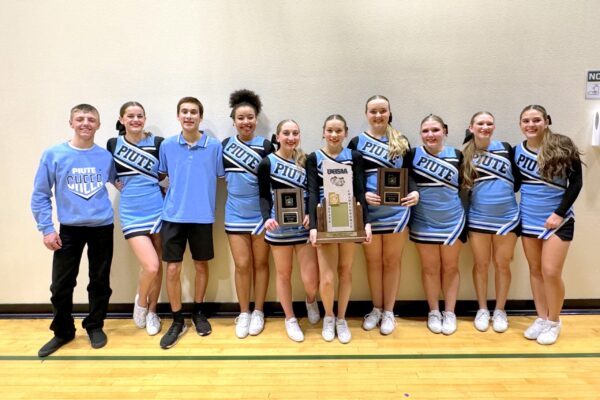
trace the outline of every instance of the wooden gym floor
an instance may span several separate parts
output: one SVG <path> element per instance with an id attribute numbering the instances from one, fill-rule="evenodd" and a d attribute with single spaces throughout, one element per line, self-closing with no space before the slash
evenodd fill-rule
<path id="1" fill-rule="evenodd" d="M 326 343 L 320 337 L 320 323 L 313 327 L 304 319 L 300 322 L 307 339 L 302 343 L 293 343 L 285 334 L 282 318 L 267 318 L 266 329 L 261 335 L 240 340 L 235 337 L 232 318 L 212 318 L 213 332 L 209 337 L 199 337 L 191 328 L 174 348 L 165 351 L 159 348 L 160 334 L 152 338 L 134 326 L 131 320 L 108 319 L 105 327 L 109 341 L 105 348 L 96 350 L 91 348 L 79 320 L 76 339 L 45 360 L 37 358 L 37 351 L 51 336 L 48 319 L 26 320 L 0 320 L 0 399 L 193 399 L 208 398 L 231 399 L 563 399 L 600 399 L 600 315 L 563 316 L 563 334 L 554 346 L 542 346 L 523 338 L 522 333 L 534 317 L 510 316 L 510 330 L 502 334 L 475 331 L 470 318 L 459 318 L 458 330 L 453 336 L 434 335 L 427 330 L 424 319 L 399 319 L 396 331 L 388 337 L 381 336 L 378 331 L 365 332 L 360 327 L 361 319 L 350 319 L 353 340 L 350 344 Z M 169 327 L 170 319 L 163 322 L 163 333 Z"/>

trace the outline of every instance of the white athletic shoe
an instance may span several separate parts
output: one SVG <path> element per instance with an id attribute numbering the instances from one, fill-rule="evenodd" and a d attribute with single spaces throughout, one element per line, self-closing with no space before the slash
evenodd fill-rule
<path id="1" fill-rule="evenodd" d="M 307 315 L 308 319 L 311 324 L 315 324 L 319 322 L 320 318 L 320 313 L 317 300 L 315 299 L 314 303 L 310 303 L 306 300 L 305 299 L 305 303 L 307 311 Z"/>
<path id="2" fill-rule="evenodd" d="M 146 330 L 148 334 L 148 335 L 153 336 L 159 333 L 161 329 L 161 321 L 157 314 L 151 311 L 149 311 L 146 317 Z"/>
<path id="3" fill-rule="evenodd" d="M 560 334 L 562 325 L 560 321 L 551 321 L 547 320 L 545 328 L 542 333 L 540 333 L 536 340 L 538 344 L 545 345 L 549 345 L 554 344 L 557 340 Z"/>
<path id="4" fill-rule="evenodd" d="M 485 309 L 479 309 L 475 317 L 474 321 L 474 325 L 476 329 L 482 332 L 488 331 L 490 318 L 490 314 L 489 310 Z"/>
<path id="5" fill-rule="evenodd" d="M 255 336 L 259 334 L 263 331 L 265 322 L 264 319 L 264 314 L 262 311 L 258 310 L 254 310 L 251 315 L 250 319 L 249 330 L 249 334 L 253 336 Z"/>
<path id="6" fill-rule="evenodd" d="M 374 307 L 371 312 L 369 312 L 366 316 L 365 314 L 364 320 L 362 325 L 363 329 L 368 331 L 373 329 L 380 323 L 382 316 L 382 309 L 381 309 Z"/>
<path id="7" fill-rule="evenodd" d="M 442 332 L 442 314 L 438 311 L 440 310 L 433 310 L 428 313 L 428 316 L 427 325 L 429 329 L 432 333 L 438 334 Z"/>
<path id="8" fill-rule="evenodd" d="M 146 317 L 148 313 L 148 308 L 145 308 L 138 305 L 139 295 L 140 294 L 136 294 L 134 301 L 133 319 L 135 324 L 138 328 L 145 328 L 146 324 Z"/>
<path id="9" fill-rule="evenodd" d="M 383 311 L 382 316 L 380 324 L 380 333 L 383 335 L 387 335 L 391 334 L 394 330 L 396 325 L 396 322 L 394 314 L 392 311 Z"/>
<path id="10" fill-rule="evenodd" d="M 304 341 L 304 335 L 300 327 L 296 318 L 293 317 L 285 320 L 285 325 L 287 334 L 290 339 L 296 342 L 300 342 Z"/>
<path id="11" fill-rule="evenodd" d="M 343 344 L 346 344 L 350 342 L 352 338 L 352 336 L 346 321 L 345 319 L 336 319 L 336 331 L 339 342 Z"/>
<path id="12" fill-rule="evenodd" d="M 250 313 L 248 312 L 242 312 L 236 317 L 235 322 L 235 332 L 237 337 L 241 339 L 245 338 L 249 335 Z"/>
<path id="13" fill-rule="evenodd" d="M 526 329 L 524 333 L 524 337 L 531 340 L 536 340 L 541 333 L 545 330 L 548 321 L 541 318 L 536 318 L 536 320 Z"/>
<path id="14" fill-rule="evenodd" d="M 323 321 L 322 336 L 325 341 L 330 342 L 335 338 L 335 317 L 331 316 L 324 316 Z"/>
<path id="15" fill-rule="evenodd" d="M 508 321 L 506 312 L 503 310 L 496 309 L 493 314 L 492 321 L 492 326 L 494 331 L 498 333 L 502 333 L 506 331 L 508 328 Z"/>
<path id="16" fill-rule="evenodd" d="M 445 311 L 443 312 L 442 313 L 442 333 L 445 335 L 450 335 L 454 333 L 456 331 L 457 327 L 457 322 L 455 313 L 450 311 Z"/>

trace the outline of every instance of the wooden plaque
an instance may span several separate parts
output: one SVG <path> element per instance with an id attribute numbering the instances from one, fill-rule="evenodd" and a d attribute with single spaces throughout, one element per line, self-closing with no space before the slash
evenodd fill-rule
<path id="1" fill-rule="evenodd" d="M 303 225 L 304 215 L 304 191 L 300 188 L 287 188 L 283 189 L 274 189 L 275 201 L 276 220 L 281 227 L 294 227 Z"/>
<path id="2" fill-rule="evenodd" d="M 408 170 L 405 168 L 379 168 L 378 171 L 377 181 L 378 187 L 378 193 L 381 199 L 381 205 L 394 205 L 396 206 L 401 205 L 401 199 L 407 196 L 408 192 Z"/>

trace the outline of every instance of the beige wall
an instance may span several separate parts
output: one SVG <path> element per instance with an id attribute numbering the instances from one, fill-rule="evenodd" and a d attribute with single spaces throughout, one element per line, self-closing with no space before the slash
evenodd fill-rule
<path id="1" fill-rule="evenodd" d="M 321 122 L 332 112 L 347 116 L 352 136 L 365 128 L 364 101 L 372 94 L 384 94 L 391 99 L 395 125 L 416 145 L 419 120 L 431 111 L 444 117 L 450 127 L 449 144 L 459 146 L 470 115 L 481 109 L 491 110 L 497 117 L 497 137 L 515 143 L 521 140 L 517 122 L 519 112 L 525 104 L 542 103 L 552 115 L 555 130 L 571 135 L 585 154 L 584 188 L 576 204 L 577 230 L 564 270 L 568 298 L 600 298 L 597 282 L 596 227 L 600 226 L 599 148 L 590 148 L 592 115 L 600 109 L 600 101 L 584 100 L 585 70 L 600 69 L 600 24 L 598 18 L 599 1 L 482 1 L 478 0 L 382 1 L 172 1 L 94 0 L 86 1 L 4 0 L 0 20 L 0 139 L 2 143 L 3 199 L 0 214 L 0 303 L 46 303 L 49 298 L 51 252 L 44 248 L 29 209 L 32 180 L 42 151 L 52 144 L 69 139 L 68 110 L 75 103 L 88 102 L 99 107 L 103 124 L 96 140 L 102 146 L 113 134 L 119 106 L 127 100 L 137 100 L 146 106 L 149 130 L 166 137 L 179 132 L 174 110 L 178 98 L 194 94 L 206 104 L 203 128 L 220 139 L 233 134 L 227 103 L 229 92 L 245 86 L 261 94 L 264 104 L 258 133 L 270 136 L 277 121 L 291 116 L 301 124 L 304 150 L 313 151 L 321 145 Z M 215 226 L 216 249 L 207 301 L 235 301 L 231 258 L 222 226 L 222 208 Z M 112 277 L 114 302 L 130 302 L 135 292 L 137 269 L 135 259 L 117 229 Z M 423 299 L 418 260 L 412 243 L 404 252 L 400 299 Z M 512 299 L 531 298 L 526 263 L 519 243 L 513 265 Z M 352 299 L 369 299 L 362 250 L 357 251 Z M 461 299 L 475 298 L 470 275 L 471 254 L 468 244 L 461 255 Z M 86 267 L 82 267 L 75 302 L 85 302 Z M 188 257 L 185 264 L 184 299 L 190 300 L 191 265 Z M 302 289 L 296 274 L 295 299 L 302 300 Z M 273 276 L 268 299 L 276 300 Z M 220 187 L 220 200 L 224 199 L 224 187 Z"/>

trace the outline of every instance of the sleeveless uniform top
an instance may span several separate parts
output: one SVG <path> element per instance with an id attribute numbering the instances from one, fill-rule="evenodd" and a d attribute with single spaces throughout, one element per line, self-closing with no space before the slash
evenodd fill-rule
<path id="1" fill-rule="evenodd" d="M 274 153 L 271 153 L 261 161 L 258 170 L 258 177 L 260 192 L 260 203 L 263 221 L 265 221 L 270 218 L 276 219 L 274 204 L 274 190 L 288 188 L 300 188 L 304 190 L 304 207 L 306 212 L 307 195 L 306 188 L 306 173 L 304 168 L 297 166 L 294 160 L 288 160 L 281 157 Z M 265 236 L 265 241 L 272 245 L 294 245 L 307 243 L 309 233 L 307 229 L 302 226 L 296 227 L 285 227 L 281 226 L 273 231 L 266 231 Z"/>
<path id="2" fill-rule="evenodd" d="M 124 135 L 109 139 L 106 147 L 113 155 L 117 172 L 117 176 L 123 184 L 120 197 L 119 214 L 122 231 L 126 239 L 137 236 L 157 233 L 160 229 L 163 204 L 163 196 L 158 184 L 159 148 L 163 138 L 150 134 L 136 144 L 128 142 Z"/>
<path id="3" fill-rule="evenodd" d="M 363 159 L 359 152 L 345 148 L 334 158 L 330 157 L 322 149 L 308 155 L 306 163 L 307 184 L 309 195 L 309 205 L 310 229 L 317 229 L 317 205 L 320 204 L 324 197 L 322 164 L 324 159 L 328 159 L 342 164 L 351 166 L 353 174 L 353 188 L 355 200 L 361 203 L 363 211 L 363 222 L 367 223 L 368 216 L 364 191 L 365 183 L 364 174 Z"/>
<path id="4" fill-rule="evenodd" d="M 465 225 L 465 213 L 459 195 L 460 164 L 462 159 L 462 153 L 453 147 L 445 146 L 441 152 L 434 156 L 427 152 L 424 147 L 421 146 L 412 150 L 412 173 L 420 195 L 419 203 L 413 209 L 410 224 L 410 237 L 412 241 L 419 243 L 432 244 L 453 245 L 460 236 Z"/>
<path id="5" fill-rule="evenodd" d="M 257 135 L 248 142 L 244 142 L 236 135 L 225 139 L 222 143 L 223 147 L 223 159 L 227 189 L 227 196 L 224 223 L 226 232 L 232 234 L 260 234 L 264 228 L 259 203 L 259 193 L 257 173 L 259 164 L 263 158 L 274 150 L 271 142 Z"/>
<path id="6" fill-rule="evenodd" d="M 359 151 L 363 158 L 367 192 L 377 193 L 377 168 L 405 168 L 409 167 L 408 158 L 400 156 L 392 160 L 388 159 L 388 138 L 385 136 L 379 139 L 373 137 L 366 132 L 364 132 L 352 139 L 349 144 L 348 148 Z M 375 206 L 367 205 L 368 213 L 368 220 L 371 224 L 373 234 L 380 234 L 395 233 L 403 231 L 408 224 L 410 216 L 410 208 L 402 206 L 386 206 L 388 205 Z"/>
<path id="7" fill-rule="evenodd" d="M 469 202 L 468 217 L 468 226 L 469 230 L 500 235 L 505 235 L 513 230 L 518 226 L 520 218 L 519 208 L 515 196 L 515 177 L 513 173 L 512 152 L 511 146 L 507 142 L 492 141 L 486 150 L 474 154 L 473 160 L 478 176 L 474 181 Z"/>
<path id="8" fill-rule="evenodd" d="M 554 229 L 548 229 L 544 228 L 544 224 L 547 219 L 560 205 L 568 185 L 567 178 L 554 178 L 551 182 L 541 177 L 537 161 L 538 154 L 528 149 L 525 142 L 515 146 L 515 162 L 522 177 L 520 205 L 521 211 L 521 229 L 523 234 L 541 239 L 547 239 L 565 224 L 565 223 L 574 218 L 574 213 L 571 206 L 566 210 L 562 224 L 558 227 Z"/>

